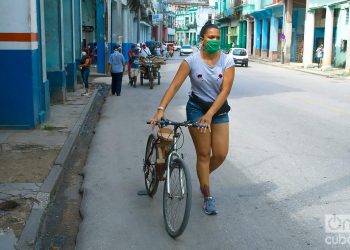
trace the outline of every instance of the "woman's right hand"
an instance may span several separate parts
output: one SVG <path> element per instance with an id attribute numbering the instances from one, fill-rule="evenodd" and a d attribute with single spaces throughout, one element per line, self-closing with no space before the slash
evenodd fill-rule
<path id="1" fill-rule="evenodd" d="M 153 129 L 157 124 L 156 123 L 161 120 L 161 119 L 165 117 L 165 115 L 164 110 L 157 110 L 157 111 L 154 115 L 149 121 Z"/>

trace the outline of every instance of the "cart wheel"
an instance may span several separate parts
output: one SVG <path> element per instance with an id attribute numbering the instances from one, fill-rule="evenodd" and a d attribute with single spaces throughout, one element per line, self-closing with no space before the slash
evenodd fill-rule
<path id="1" fill-rule="evenodd" d="M 158 84 L 159 86 L 160 84 L 160 80 L 161 76 L 160 78 L 160 72 L 157 72 Z"/>
<path id="2" fill-rule="evenodd" d="M 143 85 L 143 80 L 144 74 L 142 72 L 140 75 L 140 84 Z"/>
<path id="3" fill-rule="evenodd" d="M 153 85 L 154 79 L 153 78 L 153 74 L 154 73 L 150 72 L 149 77 L 149 81 L 150 89 L 153 89 Z"/>

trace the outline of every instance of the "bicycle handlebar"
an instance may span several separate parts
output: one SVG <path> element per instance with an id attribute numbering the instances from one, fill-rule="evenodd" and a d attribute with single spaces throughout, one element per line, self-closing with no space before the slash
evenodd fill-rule
<path id="1" fill-rule="evenodd" d="M 195 127 L 204 128 L 208 128 L 208 126 L 202 125 L 197 122 L 193 121 L 176 122 L 168 120 L 169 119 L 161 119 L 160 121 L 156 121 L 155 124 L 156 125 L 162 126 L 167 126 L 172 125 L 178 127 L 182 126 L 187 127 Z M 149 120 L 148 122 L 147 120 L 147 124 L 150 124 Z"/>

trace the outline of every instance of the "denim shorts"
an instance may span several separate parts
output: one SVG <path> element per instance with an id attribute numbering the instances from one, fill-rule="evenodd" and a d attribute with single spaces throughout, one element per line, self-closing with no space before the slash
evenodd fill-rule
<path id="1" fill-rule="evenodd" d="M 186 112 L 187 120 L 190 121 L 198 121 L 201 117 L 205 115 L 205 113 L 200 106 L 190 99 L 188 100 L 186 107 Z M 228 123 L 229 121 L 228 113 L 224 113 L 213 117 L 212 120 L 212 124 L 215 124 Z"/>

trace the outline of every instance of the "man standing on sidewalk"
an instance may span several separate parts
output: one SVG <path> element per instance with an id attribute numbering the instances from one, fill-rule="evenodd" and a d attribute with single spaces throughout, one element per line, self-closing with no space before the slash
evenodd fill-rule
<path id="1" fill-rule="evenodd" d="M 88 77 L 89 79 L 90 69 L 90 58 L 87 54 L 87 49 L 83 49 L 81 54 L 82 56 L 79 67 L 81 71 L 82 78 L 85 90 L 85 92 L 80 95 L 84 96 L 88 96 L 89 92 Z"/>
<path id="2" fill-rule="evenodd" d="M 316 52 L 318 67 L 319 69 L 321 64 L 322 67 L 323 53 L 323 44 L 322 44 L 317 48 Z"/>
<path id="3" fill-rule="evenodd" d="M 124 56 L 120 53 L 121 49 L 120 45 L 116 45 L 115 47 L 114 45 L 114 53 L 111 54 L 109 58 L 108 70 L 111 72 L 112 80 L 112 84 L 111 89 L 112 95 L 115 95 L 120 96 L 123 73 L 125 70 L 125 60 Z"/>

